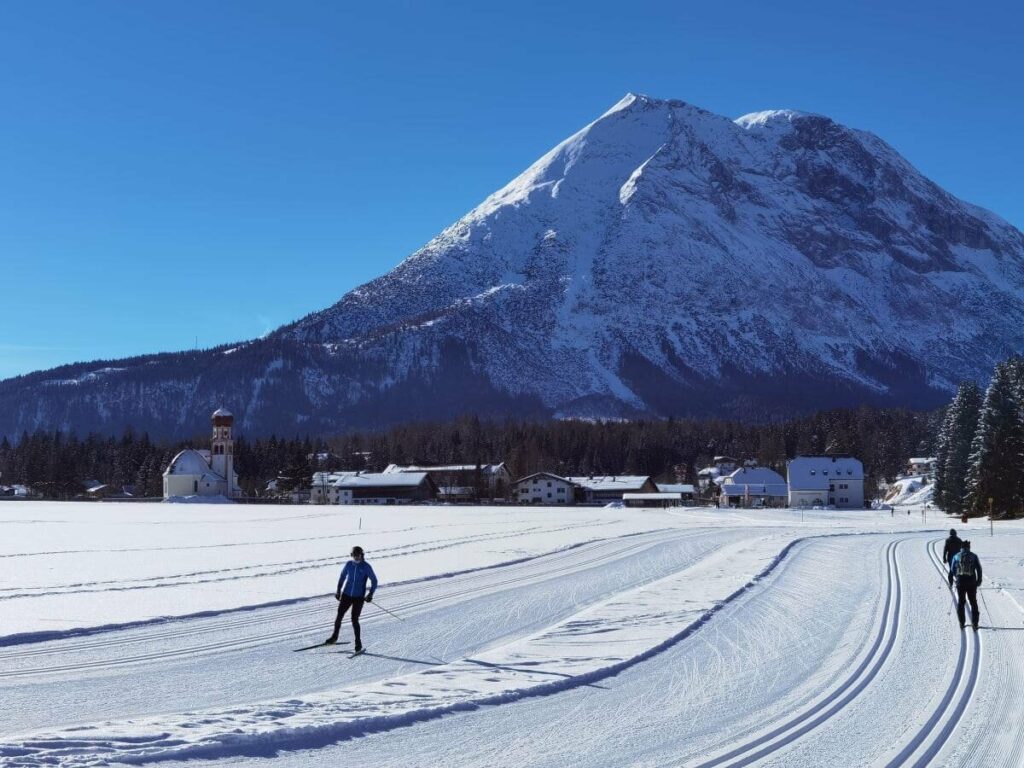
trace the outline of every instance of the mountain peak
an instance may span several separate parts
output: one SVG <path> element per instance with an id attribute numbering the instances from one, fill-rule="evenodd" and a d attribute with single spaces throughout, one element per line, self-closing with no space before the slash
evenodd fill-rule
<path id="1" fill-rule="evenodd" d="M 882 140 L 811 113 L 772 109 L 731 120 L 683 102 L 629 93 L 600 117 L 563 141 L 390 272 L 346 294 L 337 304 L 263 338 L 232 349 L 104 363 L 101 377 L 87 364 L 0 383 L 0 435 L 41 428 L 117 431 L 128 425 L 159 435 L 191 435 L 218 402 L 235 402 L 241 428 L 257 433 L 318 433 L 475 412 L 482 416 L 627 417 L 641 415 L 767 417 L 863 403 L 925 407 L 939 405 L 960 379 L 982 380 L 1005 353 L 1024 349 L 1024 235 L 1001 219 L 956 199 L 923 176 Z"/>

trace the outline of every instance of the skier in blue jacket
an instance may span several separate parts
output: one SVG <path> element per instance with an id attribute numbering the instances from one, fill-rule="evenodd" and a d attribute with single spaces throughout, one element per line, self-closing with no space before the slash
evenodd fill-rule
<path id="1" fill-rule="evenodd" d="M 957 611 L 960 627 L 965 628 L 965 609 L 966 597 L 970 600 L 972 615 L 972 625 L 974 630 L 978 629 L 980 615 L 977 598 L 977 590 L 982 582 L 982 569 L 979 557 L 970 550 L 970 541 L 964 540 L 960 550 L 952 559 L 950 563 L 950 573 L 956 580 L 956 586 L 958 598 Z"/>
<path id="2" fill-rule="evenodd" d="M 341 571 L 335 596 L 339 603 L 333 634 L 326 640 L 326 644 L 333 644 L 337 642 L 342 621 L 346 612 L 351 608 L 351 618 L 355 641 L 355 649 L 357 653 L 362 651 L 359 617 L 365 602 L 372 602 L 374 592 L 378 584 L 378 580 L 370 564 L 364 560 L 364 553 L 361 547 L 355 545 L 351 552 L 351 560 L 346 563 Z M 370 587 L 367 593 L 366 582 L 370 581 Z"/>

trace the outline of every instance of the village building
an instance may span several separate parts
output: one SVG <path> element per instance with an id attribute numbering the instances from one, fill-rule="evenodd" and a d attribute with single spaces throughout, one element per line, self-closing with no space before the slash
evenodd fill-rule
<path id="1" fill-rule="evenodd" d="M 699 489 L 704 492 L 714 483 L 735 470 L 739 466 L 740 462 L 735 458 L 727 456 L 715 456 L 710 466 L 700 469 L 697 474 Z"/>
<path id="2" fill-rule="evenodd" d="M 678 492 L 664 492 L 663 491 L 648 493 L 623 493 L 623 502 L 625 507 L 655 508 L 678 507 L 683 505 L 683 501 L 682 494 Z"/>
<path id="3" fill-rule="evenodd" d="M 207 450 L 185 449 L 176 455 L 163 474 L 163 494 L 165 499 L 195 496 L 201 496 L 233 498 L 242 495 L 233 463 L 234 443 L 232 435 L 233 415 L 223 408 L 218 408 L 211 416 L 212 426 L 211 449 Z"/>
<path id="4" fill-rule="evenodd" d="M 789 489 L 789 506 L 796 507 L 829 506 L 841 509 L 864 509 L 864 472 L 862 463 L 858 459 L 848 456 L 800 456 L 788 461 L 787 470 Z"/>
<path id="5" fill-rule="evenodd" d="M 745 508 L 762 507 L 785 507 L 788 502 L 788 487 L 785 479 L 778 473 L 766 467 L 747 465 L 733 471 L 719 480 L 719 502 L 721 506 Z"/>
<path id="6" fill-rule="evenodd" d="M 576 500 L 577 486 L 567 479 L 547 472 L 540 472 L 525 477 L 515 481 L 512 486 L 512 497 L 514 501 L 524 504 L 560 505 L 573 504 Z"/>
<path id="7" fill-rule="evenodd" d="M 904 472 L 905 476 L 910 477 L 922 477 L 930 479 L 934 478 L 937 460 L 936 457 L 915 457 L 909 459 Z"/>
<path id="8" fill-rule="evenodd" d="M 649 476 L 617 475 L 619 476 L 592 476 L 566 477 L 565 480 L 581 488 L 579 495 L 584 502 L 595 503 L 617 501 L 622 501 L 625 493 L 654 493 L 658 491 L 657 487 Z"/>
<path id="9" fill-rule="evenodd" d="M 403 473 L 427 473 L 437 488 L 438 500 L 452 502 L 469 502 L 481 499 L 505 498 L 512 483 L 512 476 L 504 462 L 483 464 L 465 464 L 428 466 L 390 464 L 384 469 L 384 474 Z"/>
<path id="10" fill-rule="evenodd" d="M 313 475 L 310 491 L 310 503 L 316 504 L 369 505 L 390 505 L 420 503 L 433 500 L 437 497 L 437 489 L 427 472 L 367 473 L 357 472 L 318 472 Z"/>
<path id="11" fill-rule="evenodd" d="M 679 493 L 682 504 L 686 505 L 693 504 L 696 496 L 696 490 L 695 486 L 691 484 L 671 483 L 656 483 L 656 488 L 659 493 Z"/>

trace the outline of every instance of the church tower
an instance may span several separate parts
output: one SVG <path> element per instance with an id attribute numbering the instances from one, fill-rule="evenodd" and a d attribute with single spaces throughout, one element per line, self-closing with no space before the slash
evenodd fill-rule
<path id="1" fill-rule="evenodd" d="M 233 453 L 234 443 L 232 435 L 233 415 L 224 408 L 218 408 L 212 415 L 211 468 L 214 472 L 224 477 L 227 482 L 226 494 L 229 498 L 238 494 L 237 482 L 233 466 Z"/>

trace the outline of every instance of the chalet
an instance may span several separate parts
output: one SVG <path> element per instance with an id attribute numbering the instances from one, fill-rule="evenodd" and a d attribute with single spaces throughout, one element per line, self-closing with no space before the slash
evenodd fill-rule
<path id="1" fill-rule="evenodd" d="M 313 475 L 310 492 L 310 502 L 316 504 L 393 505 L 426 502 L 437 498 L 437 489 L 427 472 L 366 473 L 367 472 L 318 472 Z"/>
<path id="2" fill-rule="evenodd" d="M 695 486 L 691 484 L 669 483 L 656 483 L 656 488 L 659 493 L 679 493 L 682 504 L 693 504 L 695 500 L 696 490 Z"/>
<path id="3" fill-rule="evenodd" d="M 746 508 L 759 507 L 785 507 L 788 501 L 788 487 L 785 479 L 778 473 L 766 467 L 744 466 L 721 478 L 719 502 L 721 506 Z"/>
<path id="4" fill-rule="evenodd" d="M 512 476 L 504 462 L 484 464 L 463 464 L 432 466 L 405 465 L 391 464 L 384 470 L 384 474 L 405 473 L 427 473 L 437 488 L 439 500 L 457 502 L 469 502 L 484 498 L 492 499 L 505 497 L 512 482 Z"/>
<path id="5" fill-rule="evenodd" d="M 512 497 L 515 502 L 526 504 L 559 505 L 573 504 L 576 500 L 577 486 L 568 479 L 546 472 L 539 472 L 516 480 L 512 485 Z"/>
<path id="6" fill-rule="evenodd" d="M 788 461 L 787 470 L 789 489 L 789 503 L 790 507 L 829 506 L 842 509 L 864 509 L 864 476 L 863 465 L 858 459 L 848 456 L 800 456 Z"/>
<path id="7" fill-rule="evenodd" d="M 735 470 L 739 466 L 740 462 L 735 458 L 727 456 L 715 456 L 711 465 L 698 471 L 698 485 L 701 491 L 706 491 L 712 483 L 719 481 L 721 478 Z"/>
<path id="8" fill-rule="evenodd" d="M 658 491 L 657 487 L 649 476 L 617 475 L 619 476 L 590 476 L 568 477 L 564 479 L 580 488 L 582 500 L 593 503 L 616 501 L 621 501 L 625 493 L 654 493 Z"/>
<path id="9" fill-rule="evenodd" d="M 936 457 L 915 457 L 909 459 L 904 472 L 905 476 L 910 477 L 921 477 L 934 478 L 936 466 L 937 461 Z"/>

